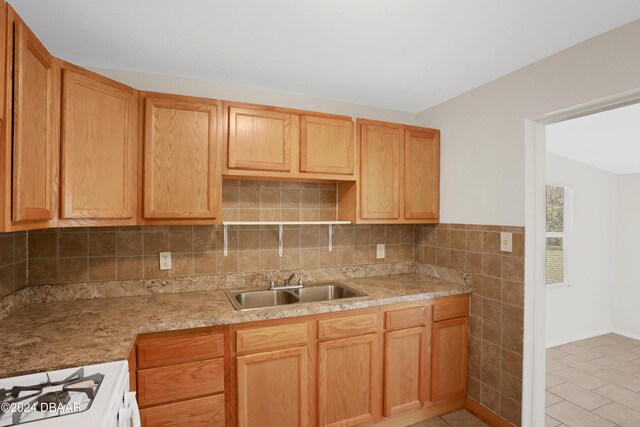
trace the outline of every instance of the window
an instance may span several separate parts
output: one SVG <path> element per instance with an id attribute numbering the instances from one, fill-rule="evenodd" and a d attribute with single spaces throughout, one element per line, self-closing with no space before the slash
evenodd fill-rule
<path id="1" fill-rule="evenodd" d="M 566 187 L 550 185 L 546 187 L 546 285 L 568 285 L 568 258 L 567 254 L 568 250 L 568 236 L 570 213 L 571 209 L 570 202 L 570 190 Z"/>

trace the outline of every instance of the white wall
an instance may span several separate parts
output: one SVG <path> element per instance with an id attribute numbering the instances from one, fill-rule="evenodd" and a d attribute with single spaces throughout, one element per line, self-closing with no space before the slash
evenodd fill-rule
<path id="1" fill-rule="evenodd" d="M 615 269 L 618 175 L 551 153 L 547 153 L 547 182 L 552 185 L 568 186 L 572 189 L 573 199 L 573 214 L 569 266 L 569 275 L 572 286 L 547 286 L 546 340 L 547 348 L 577 340 L 610 332 L 612 328 L 612 309 Z"/>
<path id="2" fill-rule="evenodd" d="M 568 49 L 420 113 L 416 123 L 441 129 L 441 172 L 441 221 L 448 223 L 495 224 L 524 226 L 525 214 L 525 119 L 536 118 L 548 113 L 631 90 L 640 88 L 640 56 L 637 51 L 640 38 L 640 20 L 629 24 L 574 46 Z"/>
<path id="3" fill-rule="evenodd" d="M 93 67 L 86 67 L 94 71 L 140 90 L 162 92 L 233 101 L 253 103 L 336 114 L 369 119 L 388 121 L 406 124 L 415 124 L 416 115 L 412 113 L 380 108 L 345 102 L 256 88 L 179 77 Z"/>
<path id="4" fill-rule="evenodd" d="M 613 299 L 613 327 L 614 331 L 640 340 L 640 276 L 637 271 L 640 261 L 640 174 L 619 175 L 617 235 L 616 256 L 616 272 Z"/>

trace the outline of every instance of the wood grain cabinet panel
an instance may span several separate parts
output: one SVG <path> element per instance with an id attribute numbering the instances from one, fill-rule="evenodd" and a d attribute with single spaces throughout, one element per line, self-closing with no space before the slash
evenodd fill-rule
<path id="1" fill-rule="evenodd" d="M 258 427 L 267 426 L 290 427 L 306 427 L 308 422 L 308 347 L 297 347 L 293 348 L 241 356 L 237 357 L 238 423 L 239 427 Z"/>
<path id="2" fill-rule="evenodd" d="M 17 20 L 14 27 L 13 90 L 13 166 L 12 193 L 12 220 L 17 223 L 33 221 L 48 221 L 54 218 L 56 185 L 55 180 L 55 167 L 57 146 L 55 108 L 55 87 L 56 65 L 54 59 L 24 23 Z"/>
<path id="3" fill-rule="evenodd" d="M 401 129 L 397 127 L 362 123 L 360 127 L 361 149 L 361 169 L 360 182 L 361 190 L 360 199 L 361 207 L 360 218 L 365 219 L 387 219 L 391 220 L 400 218 L 400 181 L 402 174 L 402 166 L 401 162 L 403 147 L 401 140 Z"/>
<path id="4" fill-rule="evenodd" d="M 224 356 L 224 334 L 197 333 L 173 336 L 153 338 L 152 334 L 150 338 L 142 337 L 138 338 L 137 347 L 137 361 L 139 368 L 144 369 L 154 367 L 216 358 Z"/>
<path id="5" fill-rule="evenodd" d="M 218 121 L 220 104 L 218 101 L 197 99 L 187 97 L 150 94 L 143 94 L 144 106 L 144 219 L 206 220 L 213 220 L 219 217 L 221 172 L 218 146 L 217 142 L 219 137 Z"/>
<path id="6" fill-rule="evenodd" d="M 337 119 L 302 115 L 301 120 L 300 157 L 300 171 L 303 172 L 353 175 L 355 170 L 355 148 L 353 138 L 353 123 L 351 119 Z"/>
<path id="7" fill-rule="evenodd" d="M 469 316 L 469 295 L 461 295 L 452 297 L 446 298 L 441 302 L 434 304 L 433 309 L 433 320 L 437 322 L 438 321 Z"/>
<path id="8" fill-rule="evenodd" d="M 141 409 L 140 414 L 143 427 L 221 427 L 225 425 L 225 398 L 223 393 L 215 396 L 210 396 L 158 406 Z"/>
<path id="9" fill-rule="evenodd" d="M 171 402 L 218 393 L 224 391 L 224 359 L 216 359 L 147 369 L 138 371 L 138 401 L 141 407 Z"/>
<path id="10" fill-rule="evenodd" d="M 464 317 L 432 323 L 432 352 L 431 359 L 432 363 L 431 376 L 431 400 L 434 401 L 466 393 L 467 381 L 468 335 L 468 317 Z"/>
<path id="11" fill-rule="evenodd" d="M 319 401 L 318 409 L 320 426 L 349 426 L 373 421 L 379 411 L 380 387 L 379 350 L 378 339 L 376 334 L 365 335 L 323 342 L 318 344 L 319 373 L 318 377 Z"/>
<path id="12" fill-rule="evenodd" d="M 407 129 L 405 133 L 405 163 L 404 216 L 408 219 L 437 219 L 439 215 L 439 202 L 440 154 L 439 131 L 426 129 L 425 130 Z"/>
<path id="13" fill-rule="evenodd" d="M 388 417 L 419 408 L 423 402 L 427 356 L 426 351 L 426 327 L 417 327 L 415 328 L 398 330 L 385 333 L 384 389 L 384 415 Z"/>
<path id="14" fill-rule="evenodd" d="M 378 315 L 375 313 L 361 315 L 340 317 L 318 321 L 318 339 L 322 340 L 342 338 L 350 336 L 372 333 L 376 332 L 378 328 Z"/>
<path id="15" fill-rule="evenodd" d="M 236 352 L 241 353 L 261 351 L 279 348 L 298 346 L 307 344 L 309 339 L 309 324 L 305 323 L 300 323 L 296 324 L 291 324 L 243 330 L 236 331 Z"/>
<path id="16" fill-rule="evenodd" d="M 401 309 L 391 310 L 385 312 L 385 327 L 387 330 L 400 329 L 412 327 L 426 324 L 428 320 L 429 307 L 424 306 L 420 307 L 417 307 Z"/>
<path id="17" fill-rule="evenodd" d="M 61 161 L 61 219 L 126 220 L 135 223 L 137 142 L 137 94 L 132 88 L 80 69 L 64 68 L 63 73 Z"/>
<path id="18" fill-rule="evenodd" d="M 290 172 L 292 168 L 292 144 L 298 144 L 298 136 L 293 127 L 294 116 L 289 113 L 258 108 L 243 108 L 230 106 L 228 111 L 227 160 L 228 169 L 239 169 L 259 171 L 267 171 Z"/>

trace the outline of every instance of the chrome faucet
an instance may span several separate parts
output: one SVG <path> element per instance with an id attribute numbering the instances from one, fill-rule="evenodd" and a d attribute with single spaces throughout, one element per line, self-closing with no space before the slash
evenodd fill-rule
<path id="1" fill-rule="evenodd" d="M 304 287 L 303 276 L 299 276 L 298 274 L 294 272 L 286 279 L 284 281 L 282 286 L 277 286 L 272 279 L 268 279 L 269 289 L 273 291 L 277 290 L 294 289 L 299 289 Z M 296 284 L 291 284 L 296 278 L 297 280 Z"/>

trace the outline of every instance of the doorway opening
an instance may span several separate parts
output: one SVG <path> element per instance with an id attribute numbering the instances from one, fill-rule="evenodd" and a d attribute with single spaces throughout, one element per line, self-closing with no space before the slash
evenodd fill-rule
<path id="1" fill-rule="evenodd" d="M 640 311 L 635 307 L 640 299 L 640 276 L 634 278 L 633 269 L 640 260 L 640 226 L 636 223 L 640 215 L 640 107 L 638 94 L 634 93 L 592 103 L 527 122 L 527 239 L 525 309 L 525 342 L 523 411 L 527 401 L 531 406 L 533 425 L 569 426 L 588 425 L 640 425 Z"/>

